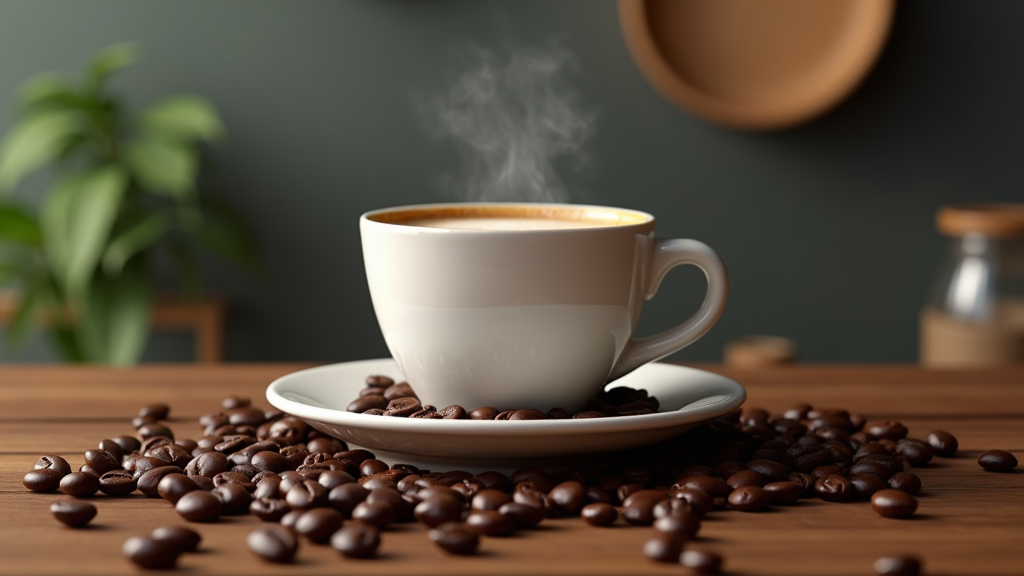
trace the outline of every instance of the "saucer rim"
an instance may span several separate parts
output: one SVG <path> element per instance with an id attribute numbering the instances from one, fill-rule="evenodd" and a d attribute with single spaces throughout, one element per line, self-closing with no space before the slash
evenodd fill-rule
<path id="1" fill-rule="evenodd" d="M 562 432 L 576 434 L 591 432 L 631 432 L 703 422 L 739 408 L 746 401 L 746 392 L 742 385 L 727 377 L 690 367 L 658 362 L 646 364 L 632 373 L 663 370 L 714 377 L 725 390 L 714 395 L 727 395 L 727 399 L 690 409 L 684 406 L 676 410 L 643 415 L 585 419 L 538 420 L 507 421 L 438 419 L 414 419 L 385 417 L 355 413 L 342 409 L 321 407 L 286 398 L 282 393 L 285 387 L 314 373 L 357 369 L 360 365 L 369 368 L 368 374 L 378 372 L 381 365 L 386 363 L 400 373 L 392 358 L 377 358 L 336 363 L 300 370 L 277 378 L 267 387 L 266 396 L 271 405 L 283 411 L 301 418 L 338 425 L 347 425 L 367 431 L 376 431 L 392 433 L 401 432 L 448 435 L 454 433 L 471 433 L 480 435 L 517 437 L 530 436 L 543 436 Z M 614 381 L 608 387 L 615 387 Z"/>

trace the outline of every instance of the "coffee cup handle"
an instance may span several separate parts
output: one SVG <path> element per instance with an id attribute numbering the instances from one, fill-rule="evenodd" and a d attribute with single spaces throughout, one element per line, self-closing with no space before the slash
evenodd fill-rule
<path id="1" fill-rule="evenodd" d="M 727 297 L 728 277 L 724 264 L 718 256 L 708 245 L 693 239 L 656 240 L 650 268 L 644 287 L 646 300 L 652 299 L 668 271 L 679 265 L 695 265 L 703 271 L 707 280 L 707 290 L 702 304 L 695 314 L 681 324 L 653 336 L 638 339 L 633 337 L 627 344 L 609 377 L 609 381 L 620 377 L 643 365 L 673 353 L 689 345 L 708 332 L 722 314 Z"/>

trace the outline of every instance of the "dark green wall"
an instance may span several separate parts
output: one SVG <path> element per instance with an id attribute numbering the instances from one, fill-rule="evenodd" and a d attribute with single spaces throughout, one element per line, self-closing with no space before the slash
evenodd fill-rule
<path id="1" fill-rule="evenodd" d="M 445 89 L 454 74 L 453 46 L 470 43 L 494 50 L 541 45 L 555 38 L 576 56 L 579 67 L 571 79 L 586 105 L 599 112 L 597 131 L 589 145 L 589 169 L 564 175 L 577 201 L 635 207 L 658 215 L 661 235 L 701 238 L 719 251 L 731 271 L 732 291 L 726 314 L 708 336 L 676 357 L 687 360 L 718 360 L 724 342 L 743 334 L 766 333 L 796 338 L 805 359 L 815 361 L 908 361 L 916 358 L 917 313 L 943 245 L 932 226 L 935 207 L 951 201 L 1024 200 L 1024 34 L 1024 1 L 899 0 L 891 38 L 879 63 L 858 91 L 826 117 L 784 133 L 751 134 L 708 125 L 663 100 L 642 78 L 624 48 L 614 1 L 299 0 L 218 0 L 213 2 L 4 0 L 0 2 L 0 127 L 10 124 L 14 88 L 37 71 L 77 71 L 91 51 L 117 41 L 136 41 L 144 50 L 144 63 L 121 76 L 117 85 L 137 103 L 174 91 L 193 91 L 211 98 L 223 113 L 230 138 L 212 153 L 213 174 L 221 190 L 257 225 L 273 281 L 261 286 L 215 261 L 208 266 L 212 286 L 233 296 L 226 349 L 230 360 L 341 361 L 386 355 L 362 276 L 357 218 L 365 210 L 395 204 L 447 200 L 435 183 L 459 163 L 452 144 L 431 138 L 417 114 L 417 103 Z M 699 276 L 674 272 L 649 307 L 641 327 L 648 332 L 668 325 L 696 305 Z M 187 359 L 189 338 L 171 335 L 151 341 L 148 359 Z M 38 338 L 23 358 L 48 358 Z"/>

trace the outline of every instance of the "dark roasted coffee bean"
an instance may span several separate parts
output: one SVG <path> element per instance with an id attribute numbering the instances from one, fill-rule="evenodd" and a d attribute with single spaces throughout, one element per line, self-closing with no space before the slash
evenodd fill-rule
<path id="1" fill-rule="evenodd" d="M 290 488 L 285 495 L 285 500 L 292 509 L 307 510 L 328 505 L 328 492 L 324 486 L 313 480 L 306 480 Z"/>
<path id="2" fill-rule="evenodd" d="M 954 456 L 958 448 L 958 442 L 955 436 L 943 430 L 934 430 L 927 435 L 926 439 L 933 449 L 934 454 L 941 457 L 950 457 Z"/>
<path id="3" fill-rule="evenodd" d="M 889 479 L 888 486 L 893 489 L 900 490 L 912 495 L 916 495 L 920 492 L 922 485 L 920 478 L 915 474 L 911 472 L 901 472 L 894 475 Z"/>
<path id="4" fill-rule="evenodd" d="M 169 569 L 175 566 L 179 553 L 174 544 L 165 540 L 157 540 L 150 537 L 136 536 L 128 539 L 122 547 L 123 554 L 132 562 L 140 567 L 150 569 Z"/>
<path id="5" fill-rule="evenodd" d="M 384 410 L 382 409 L 378 409 L 372 408 L 361 413 L 365 415 L 376 416 L 380 416 L 384 415 Z"/>
<path id="6" fill-rule="evenodd" d="M 252 407 L 238 407 L 226 411 L 225 413 L 228 417 L 230 425 L 239 426 L 245 425 L 252 426 L 259 426 L 265 422 L 265 417 L 263 411 Z"/>
<path id="7" fill-rule="evenodd" d="M 881 439 L 883 438 L 895 441 L 906 437 L 908 431 L 906 427 L 899 422 L 893 421 L 876 423 L 866 426 L 866 431 L 871 434 Z"/>
<path id="8" fill-rule="evenodd" d="M 585 419 L 602 418 L 606 417 L 606 414 L 602 412 L 594 410 L 589 410 L 581 412 L 572 415 L 572 419 Z"/>
<path id="9" fill-rule="evenodd" d="M 134 451 L 138 451 L 141 447 L 141 442 L 136 438 L 132 436 L 122 435 L 111 439 L 122 448 L 122 455 L 126 455 Z"/>
<path id="10" fill-rule="evenodd" d="M 141 407 L 138 412 L 138 417 L 151 418 L 155 420 L 166 420 L 169 415 L 170 407 L 164 403 L 154 403 Z"/>
<path id="11" fill-rule="evenodd" d="M 419 411 L 422 407 L 417 399 L 413 397 L 402 397 L 391 400 L 384 412 L 384 416 L 407 417 Z"/>
<path id="12" fill-rule="evenodd" d="M 469 412 L 469 419 L 474 420 L 494 420 L 499 413 L 499 411 L 492 407 L 480 407 Z"/>
<path id="13" fill-rule="evenodd" d="M 499 490 L 491 489 L 484 489 L 477 492 L 473 497 L 471 501 L 471 508 L 479 510 L 499 510 L 503 505 L 512 501 L 512 497 L 508 494 Z"/>
<path id="14" fill-rule="evenodd" d="M 435 407 L 431 406 L 426 406 L 421 409 L 408 416 L 409 418 L 420 419 L 444 419 L 444 416 L 438 413 Z"/>
<path id="15" fill-rule="evenodd" d="M 510 416 L 508 420 L 543 420 L 547 419 L 547 415 L 543 412 L 532 409 L 522 409 L 514 411 Z"/>
<path id="16" fill-rule="evenodd" d="M 705 575 L 715 575 L 720 574 L 723 560 L 720 555 L 710 552 L 698 550 L 685 550 L 679 557 L 679 561 L 683 566 L 688 568 L 696 574 Z"/>
<path id="17" fill-rule="evenodd" d="M 361 396 L 349 404 L 346 409 L 350 412 L 363 413 L 371 409 L 378 409 L 385 410 L 388 406 L 389 402 L 382 394 L 379 393 Z"/>
<path id="18" fill-rule="evenodd" d="M 417 396 L 409 384 L 405 382 L 401 382 L 393 385 L 386 388 L 383 394 L 389 401 L 400 398 L 411 398 L 419 400 Z"/>
<path id="19" fill-rule="evenodd" d="M 458 555 L 467 555 L 475 552 L 479 544 L 479 536 L 477 531 L 472 529 L 463 522 L 448 522 L 431 529 L 428 534 L 430 539 L 439 547 L 447 552 Z"/>
<path id="20" fill-rule="evenodd" d="M 668 532 L 657 532 L 654 536 L 646 541 L 643 547 L 643 553 L 648 559 L 659 562 L 678 562 L 684 546 L 684 538 L 679 534 Z"/>
<path id="21" fill-rule="evenodd" d="M 150 416 L 139 416 L 132 418 L 131 423 L 134 428 L 139 429 L 149 424 L 153 424 L 158 423 L 158 420 Z"/>
<path id="22" fill-rule="evenodd" d="M 210 492 L 198 490 L 187 493 L 180 497 L 175 505 L 176 512 L 186 520 L 194 522 L 206 522 L 216 520 L 220 515 L 222 511 L 222 504 L 220 500 Z"/>
<path id="23" fill-rule="evenodd" d="M 328 497 L 328 504 L 333 508 L 339 511 L 347 518 L 351 518 L 352 512 L 357 505 L 365 500 L 370 491 L 357 483 L 348 483 L 336 487 L 330 490 Z"/>
<path id="24" fill-rule="evenodd" d="M 89 523 L 97 514 L 97 510 L 94 505 L 84 502 L 72 500 L 63 500 L 50 505 L 50 511 L 55 518 L 66 525 L 72 527 L 82 527 Z"/>
<path id="25" fill-rule="evenodd" d="M 51 492 L 57 490 L 64 475 L 59 471 L 53 468 L 40 468 L 29 471 L 23 478 L 23 485 L 30 490 L 34 492 Z"/>
<path id="26" fill-rule="evenodd" d="M 831 465 L 834 461 L 834 457 L 831 451 L 824 449 L 820 449 L 794 458 L 794 466 L 797 471 L 808 473 L 818 467 Z"/>
<path id="27" fill-rule="evenodd" d="M 701 517 L 711 511 L 714 506 L 715 497 L 700 489 L 689 487 L 683 487 L 681 488 L 674 488 L 669 491 L 669 497 L 685 500 L 689 506 L 691 511 Z"/>
<path id="28" fill-rule="evenodd" d="M 393 522 L 396 518 L 397 512 L 393 506 L 385 502 L 368 502 L 364 500 L 355 506 L 351 514 L 353 520 L 357 520 L 373 526 L 377 528 L 384 528 Z"/>
<path id="29" fill-rule="evenodd" d="M 93 496 L 100 488 L 99 478 L 91 474 L 80 472 L 73 472 L 60 479 L 59 486 L 60 491 L 69 496 L 78 497 L 86 497 Z"/>
<path id="30" fill-rule="evenodd" d="M 729 507 L 733 509 L 747 512 L 760 511 L 768 509 L 771 503 L 771 496 L 762 488 L 755 485 L 745 485 L 734 490 L 729 495 L 727 500 Z"/>
<path id="31" fill-rule="evenodd" d="M 874 475 L 886 481 L 895 473 L 891 467 L 875 460 L 870 457 L 866 457 L 856 462 L 848 469 L 848 474 L 852 476 L 857 474 L 866 473 Z"/>
<path id="32" fill-rule="evenodd" d="M 331 470 L 321 473 L 317 481 L 329 491 L 338 486 L 343 484 L 352 483 L 356 481 L 349 473 L 343 470 Z"/>
<path id="33" fill-rule="evenodd" d="M 675 514 L 660 517 L 654 521 L 653 527 L 660 532 L 665 532 L 678 534 L 687 539 L 691 539 L 695 537 L 701 526 L 701 520 L 696 514 Z"/>
<path id="34" fill-rule="evenodd" d="M 119 460 L 115 459 L 109 452 L 97 449 L 85 451 L 84 457 L 86 464 L 101 475 L 106 472 L 113 470 L 120 470 L 122 467 Z"/>
<path id="35" fill-rule="evenodd" d="M 157 491 L 158 495 L 173 504 L 177 503 L 181 497 L 190 492 L 199 490 L 198 486 L 191 478 L 179 473 L 170 473 L 163 476 L 159 481 L 157 485 Z"/>
<path id="36" fill-rule="evenodd" d="M 778 482 L 772 482 L 764 485 L 763 488 L 768 494 L 773 505 L 786 505 L 795 503 L 803 493 L 804 489 L 803 485 L 795 482 L 787 481 L 780 481 Z"/>
<path id="37" fill-rule="evenodd" d="M 501 514 L 511 519 L 517 528 L 523 529 L 532 528 L 541 522 L 546 516 L 546 508 L 533 506 L 517 502 L 510 502 L 501 506 L 498 510 Z"/>
<path id="38" fill-rule="evenodd" d="M 515 530 L 515 525 L 512 519 L 495 510 L 473 510 L 466 516 L 465 523 L 468 528 L 486 536 L 503 536 L 511 534 Z"/>
<path id="39" fill-rule="evenodd" d="M 333 534 L 342 527 L 344 520 L 341 514 L 332 508 L 317 508 L 305 512 L 295 522 L 294 529 L 300 535 L 305 537 L 312 542 L 323 544 L 328 542 Z"/>
<path id="40" fill-rule="evenodd" d="M 291 510 L 283 499 L 276 498 L 254 498 L 250 504 L 249 511 L 262 520 L 269 522 L 277 522 L 287 513 Z"/>
<path id="41" fill-rule="evenodd" d="M 228 457 L 223 453 L 215 451 L 205 453 L 201 454 L 188 463 L 185 468 L 185 473 L 189 476 L 200 475 L 212 478 L 218 474 L 229 469 Z"/>
<path id="42" fill-rule="evenodd" d="M 157 437 L 165 437 L 173 442 L 174 438 L 174 434 L 170 428 L 162 424 L 154 422 L 141 425 L 136 431 L 140 439 L 144 441 L 150 438 Z"/>
<path id="43" fill-rule="evenodd" d="M 189 552 L 194 552 L 197 550 L 202 538 L 198 532 L 182 526 L 167 526 L 155 528 L 151 534 L 152 539 L 169 543 L 180 553 Z"/>
<path id="44" fill-rule="evenodd" d="M 359 465 L 359 469 L 361 476 L 370 476 L 387 471 L 390 469 L 389 465 L 377 459 L 369 459 L 364 461 Z"/>
<path id="45" fill-rule="evenodd" d="M 183 448 L 190 453 L 194 451 L 198 446 L 198 442 L 194 440 L 190 439 L 176 439 L 175 443 Z M 102 444 L 101 442 L 101 450 L 102 448 Z"/>
<path id="46" fill-rule="evenodd" d="M 198 488 L 198 489 L 206 491 L 211 491 L 215 486 L 213 480 L 204 476 L 198 475 L 191 478 Z"/>
<path id="47" fill-rule="evenodd" d="M 33 469 L 51 469 L 59 473 L 62 477 L 72 472 L 71 467 L 65 459 L 57 455 L 43 455 L 35 464 Z"/>
<path id="48" fill-rule="evenodd" d="M 345 525 L 335 532 L 329 537 L 330 545 L 344 556 L 348 558 L 370 558 L 375 554 L 381 542 L 378 528 L 359 522 L 354 522 Z"/>
<path id="49" fill-rule="evenodd" d="M 294 531 L 290 528 L 277 525 L 267 525 L 250 533 L 247 538 L 247 544 L 251 552 L 266 561 L 274 563 L 292 563 L 299 546 L 299 541 Z"/>
<path id="50" fill-rule="evenodd" d="M 124 470 L 113 470 L 103 474 L 99 479 L 100 491 L 110 496 L 126 496 L 136 490 L 137 484 L 135 479 L 132 473 Z"/>
<path id="51" fill-rule="evenodd" d="M 900 556 L 892 556 L 879 558 L 874 562 L 873 567 L 875 574 L 879 576 L 918 576 L 921 572 L 921 562 L 918 558 L 911 556 L 904 555 Z"/>
<path id="52" fill-rule="evenodd" d="M 228 483 L 212 488 L 211 493 L 222 502 L 222 515 L 244 514 L 249 510 L 252 500 L 252 495 L 242 485 L 235 483 Z"/>
<path id="53" fill-rule="evenodd" d="M 168 444 L 173 444 L 173 439 L 162 435 L 156 435 L 143 439 L 141 442 L 140 452 L 144 453 L 161 445 Z"/>
<path id="54" fill-rule="evenodd" d="M 978 462 L 985 470 L 992 472 L 1007 472 L 1015 468 L 1019 464 L 1016 458 L 1012 453 L 1001 450 L 990 450 L 985 452 L 979 457 Z"/>
<path id="55" fill-rule="evenodd" d="M 276 441 L 284 445 L 293 445 L 302 442 L 308 432 L 310 426 L 300 419 L 295 417 L 287 416 L 273 423 L 270 428 L 269 433 L 269 439 Z"/>
<path id="56" fill-rule="evenodd" d="M 855 494 L 851 482 L 843 476 L 836 474 L 830 474 L 820 477 L 815 483 L 815 493 L 824 500 L 831 502 L 846 502 L 852 500 Z"/>
<path id="57" fill-rule="evenodd" d="M 279 522 L 281 526 L 287 527 L 293 529 L 295 523 L 300 516 L 306 512 L 302 510 L 290 510 L 280 518 Z"/>
<path id="58" fill-rule="evenodd" d="M 501 421 L 505 421 L 509 420 L 514 412 L 513 410 L 503 411 L 498 413 L 494 418 L 494 420 Z"/>
<path id="59" fill-rule="evenodd" d="M 701 490 L 714 497 L 722 497 L 727 496 L 732 489 L 724 480 L 708 475 L 689 475 L 680 477 L 674 487 L 689 487 Z"/>
<path id="60" fill-rule="evenodd" d="M 158 489 L 160 481 L 166 476 L 172 474 L 181 474 L 182 470 L 175 466 L 163 466 L 151 469 L 137 476 L 136 482 L 138 490 L 147 497 L 153 498 L 160 497 Z"/>
<path id="61" fill-rule="evenodd" d="M 849 479 L 854 491 L 854 495 L 858 498 L 864 500 L 869 500 L 874 493 L 887 488 L 887 483 L 876 475 L 867 473 L 858 473 L 850 476 Z"/>
<path id="62" fill-rule="evenodd" d="M 475 478 L 483 485 L 485 489 L 493 489 L 505 492 L 510 492 L 513 487 L 513 485 L 509 477 L 497 471 L 488 471 L 476 475 Z"/>
<path id="63" fill-rule="evenodd" d="M 384 389 L 389 387 L 395 383 L 393 379 L 387 376 L 379 375 L 371 375 L 366 378 L 365 382 L 368 387 Z"/>
<path id="64" fill-rule="evenodd" d="M 769 460 L 751 460 L 746 463 L 747 468 L 760 474 L 764 478 L 765 483 L 787 481 L 790 472 L 789 468 L 777 462 Z"/>
<path id="65" fill-rule="evenodd" d="M 250 477 L 240 472 L 229 471 L 219 473 L 212 478 L 214 486 L 218 486 L 229 483 L 236 483 L 241 485 L 247 490 L 251 491 L 255 490 L 255 486 L 252 483 Z"/>
<path id="66" fill-rule="evenodd" d="M 814 485 L 815 479 L 808 474 L 799 472 L 792 472 L 789 477 L 789 481 L 800 484 L 803 488 L 803 494 L 806 495 L 813 494 L 814 490 Z"/>
<path id="67" fill-rule="evenodd" d="M 905 439 L 897 442 L 897 454 L 905 457 L 910 465 L 914 467 L 921 467 L 926 465 L 933 459 L 933 451 L 931 446 L 927 443 L 920 440 Z"/>
<path id="68" fill-rule="evenodd" d="M 585 504 L 586 488 L 582 483 L 574 480 L 570 480 L 559 484 L 553 488 L 548 494 L 548 500 L 549 506 L 566 515 L 576 515 Z"/>
<path id="69" fill-rule="evenodd" d="M 652 510 L 655 519 L 669 516 L 698 515 L 692 511 L 689 503 L 683 499 L 670 497 L 657 503 Z"/>
<path id="70" fill-rule="evenodd" d="M 189 452 L 179 445 L 172 443 L 167 443 L 147 450 L 144 454 L 145 457 L 156 458 L 162 462 L 184 468 L 190 463 L 193 458 Z"/>
<path id="71" fill-rule="evenodd" d="M 546 415 L 548 419 L 569 419 L 571 416 L 567 411 L 561 408 L 556 407 L 549 410 Z"/>
<path id="72" fill-rule="evenodd" d="M 668 494 L 659 490 L 640 490 L 631 494 L 622 501 L 623 508 L 622 516 L 628 523 L 636 525 L 648 526 L 652 524 L 655 518 L 653 510 L 657 503 L 668 498 Z"/>
<path id="73" fill-rule="evenodd" d="M 903 491 L 891 489 L 884 489 L 874 493 L 871 498 L 871 505 L 873 510 L 881 516 L 895 518 L 903 518 L 911 516 L 916 511 L 918 504 L 915 497 Z"/>
<path id="74" fill-rule="evenodd" d="M 751 486 L 762 487 L 766 482 L 765 476 L 754 470 L 745 469 L 735 473 L 728 477 L 726 482 L 733 490 L 747 486 Z"/>
<path id="75" fill-rule="evenodd" d="M 464 508 L 463 504 L 453 496 L 434 495 L 419 502 L 414 509 L 414 515 L 417 520 L 431 528 L 435 527 L 447 522 L 456 521 L 461 520 Z"/>

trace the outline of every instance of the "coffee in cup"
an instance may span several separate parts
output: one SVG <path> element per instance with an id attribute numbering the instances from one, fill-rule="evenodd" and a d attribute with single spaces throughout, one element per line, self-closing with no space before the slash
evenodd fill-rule
<path id="1" fill-rule="evenodd" d="M 366 212 L 360 220 L 366 274 L 376 315 L 390 352 L 423 401 L 433 405 L 491 406 L 502 410 L 525 408 L 578 410 L 609 381 L 685 347 L 706 333 L 720 316 L 726 300 L 727 274 L 719 258 L 706 244 L 690 239 L 657 240 L 653 215 L 621 208 L 565 204 L 496 203 L 457 203 L 398 207 Z M 704 302 L 692 317 L 663 333 L 637 340 L 633 335 L 645 300 L 652 298 L 668 270 L 682 264 L 696 265 L 706 273 L 708 286 Z"/>

